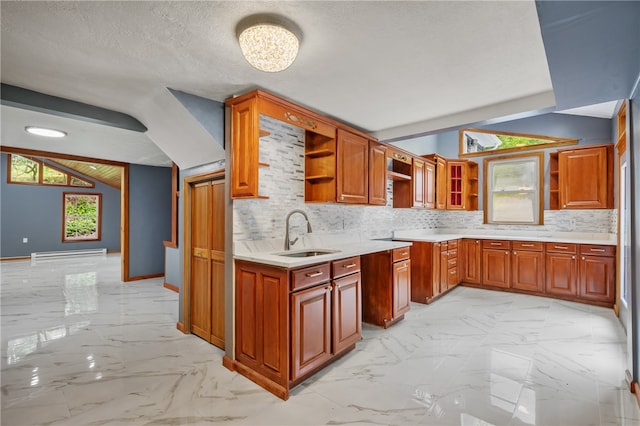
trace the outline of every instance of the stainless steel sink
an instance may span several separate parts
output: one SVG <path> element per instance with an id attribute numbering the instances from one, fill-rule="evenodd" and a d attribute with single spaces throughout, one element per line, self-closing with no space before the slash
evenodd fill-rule
<path id="1" fill-rule="evenodd" d="M 338 253 L 340 250 L 313 249 L 312 249 L 306 249 L 308 250 L 289 251 L 274 253 L 275 255 L 287 257 L 310 257 L 328 254 Z"/>

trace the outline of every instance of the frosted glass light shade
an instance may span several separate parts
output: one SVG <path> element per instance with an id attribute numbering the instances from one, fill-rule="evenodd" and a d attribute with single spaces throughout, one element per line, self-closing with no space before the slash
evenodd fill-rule
<path id="1" fill-rule="evenodd" d="M 24 128 L 27 132 L 35 135 L 56 138 L 60 138 L 65 137 L 67 133 L 59 130 L 40 127 L 34 126 L 28 126 Z"/>
<path id="2" fill-rule="evenodd" d="M 296 35 L 287 29 L 278 25 L 265 23 L 251 26 L 242 31 L 239 35 L 238 39 L 243 54 L 249 63 L 257 69 L 266 72 L 277 72 L 282 71 L 289 67 L 295 60 L 299 49 L 299 41 Z"/>

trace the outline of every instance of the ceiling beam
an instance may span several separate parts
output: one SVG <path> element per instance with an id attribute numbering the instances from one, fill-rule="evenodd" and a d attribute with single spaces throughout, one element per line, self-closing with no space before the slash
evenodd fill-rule
<path id="1" fill-rule="evenodd" d="M 147 131 L 147 127 L 130 115 L 115 111 L 38 92 L 2 83 L 1 86 L 0 96 L 2 104 L 15 107 L 49 114 L 57 116 L 75 119 L 143 133 Z"/>

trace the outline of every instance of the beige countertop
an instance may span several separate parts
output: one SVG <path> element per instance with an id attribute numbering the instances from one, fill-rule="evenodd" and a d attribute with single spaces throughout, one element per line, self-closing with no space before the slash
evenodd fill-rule
<path id="1" fill-rule="evenodd" d="M 304 245 L 292 248 L 288 253 L 294 253 L 305 250 L 331 250 L 336 252 L 309 257 L 289 257 L 281 255 L 288 252 L 283 249 L 282 245 L 250 241 L 237 243 L 234 252 L 234 259 L 247 261 L 290 269 L 356 256 L 411 246 L 412 242 L 383 240 L 364 240 L 343 242 L 330 241 L 326 242 L 316 241 L 307 241 Z"/>
<path id="2" fill-rule="evenodd" d="M 433 230 L 421 230 L 411 230 L 395 231 L 393 235 L 394 240 L 437 242 L 463 238 L 474 239 L 487 239 L 504 240 L 554 242 L 584 244 L 617 245 L 617 240 L 615 234 L 603 233 L 554 232 L 518 231 L 495 231 L 461 230 L 456 231 L 448 230 L 444 230 L 444 232 L 433 232 Z"/>

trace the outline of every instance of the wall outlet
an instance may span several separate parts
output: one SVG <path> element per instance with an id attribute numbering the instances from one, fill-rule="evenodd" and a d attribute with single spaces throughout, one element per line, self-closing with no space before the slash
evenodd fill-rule
<path id="1" fill-rule="evenodd" d="M 22 243 L 26 243 L 24 244 L 28 243 L 28 239 L 29 238 L 26 237 L 22 238 Z"/>

